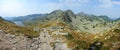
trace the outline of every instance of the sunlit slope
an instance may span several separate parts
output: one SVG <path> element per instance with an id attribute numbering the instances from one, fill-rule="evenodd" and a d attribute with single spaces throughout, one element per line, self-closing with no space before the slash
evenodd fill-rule
<path id="1" fill-rule="evenodd" d="M 112 28 L 115 28 L 113 26 L 117 25 L 115 23 L 117 22 L 115 22 L 106 16 L 97 16 L 89 14 L 86 14 L 82 12 L 77 14 L 75 14 L 70 10 L 63 11 L 59 10 L 56 10 L 52 12 L 45 16 L 35 18 L 32 20 L 25 20 L 23 21 L 24 25 L 29 26 L 39 26 L 48 25 L 48 23 L 52 23 L 50 25 L 57 23 L 55 22 L 60 22 L 68 24 L 71 28 L 74 28 L 84 32 L 95 33 L 104 33 L 108 31 Z"/>
<path id="2" fill-rule="evenodd" d="M 16 34 L 24 34 L 28 36 L 33 36 L 33 37 L 38 35 L 38 32 L 33 31 L 32 28 L 21 27 L 17 26 L 13 23 L 8 22 L 1 18 L 0 19 L 0 30 L 1 30 L 7 33 Z"/>

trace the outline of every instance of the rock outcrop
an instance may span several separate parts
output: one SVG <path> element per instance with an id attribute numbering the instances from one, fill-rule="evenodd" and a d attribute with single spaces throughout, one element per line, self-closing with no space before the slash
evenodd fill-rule
<path id="1" fill-rule="evenodd" d="M 51 36 L 53 35 L 50 35 L 46 29 L 43 29 L 42 33 L 41 31 L 39 37 L 33 38 L 27 37 L 21 34 L 22 35 L 15 35 L 7 33 L 6 33 L 2 30 L 0 30 L 0 50 L 69 50 L 71 49 L 67 48 L 67 44 L 62 41 L 63 40 L 55 39 Z M 53 44 L 54 45 L 51 44 L 52 42 Z"/>
<path id="2" fill-rule="evenodd" d="M 61 16 L 63 21 L 68 23 L 72 22 L 72 18 L 76 18 L 76 15 L 70 10 L 68 10 L 64 12 Z"/>

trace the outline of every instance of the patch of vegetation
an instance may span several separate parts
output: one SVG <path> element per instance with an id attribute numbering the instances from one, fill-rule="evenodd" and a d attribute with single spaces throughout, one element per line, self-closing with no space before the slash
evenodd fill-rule
<path id="1" fill-rule="evenodd" d="M 39 33 L 35 31 L 34 32 L 32 28 L 24 27 L 16 26 L 15 24 L 5 21 L 1 20 L 3 21 L 0 21 L 0 26 L 1 24 L 0 29 L 2 30 L 6 32 L 6 33 L 17 34 L 24 34 L 26 36 L 32 37 L 36 37 L 40 34 Z"/>
<path id="2" fill-rule="evenodd" d="M 62 35 L 64 36 L 69 40 L 70 40 L 74 38 L 71 34 L 67 34 L 69 35 Z"/>
<path id="3" fill-rule="evenodd" d="M 120 29 L 115 29 L 114 32 L 119 33 L 120 33 Z"/>
<path id="4" fill-rule="evenodd" d="M 100 49 L 101 50 L 110 50 L 112 47 L 114 50 L 113 45 L 114 47 L 113 43 L 117 43 L 120 42 L 120 33 L 119 35 L 120 31 L 119 33 L 120 30 L 116 29 L 118 30 L 114 29 L 114 32 L 110 31 L 103 34 L 99 33 L 101 34 L 91 34 L 87 33 L 79 32 L 75 30 L 66 31 L 70 33 L 68 35 L 64 35 L 64 36 L 67 40 L 67 44 L 69 48 L 73 48 L 73 50 L 82 50 L 80 49 L 85 50 L 86 50 L 91 46 L 89 45 L 96 41 L 102 42 L 103 44 Z M 118 46 L 119 46 L 119 47 L 115 47 L 118 48 L 120 47 L 119 44 L 114 44 Z"/>

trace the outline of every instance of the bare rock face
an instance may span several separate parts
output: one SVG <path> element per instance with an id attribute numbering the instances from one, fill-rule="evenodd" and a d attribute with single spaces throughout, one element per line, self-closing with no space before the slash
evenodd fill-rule
<path id="1" fill-rule="evenodd" d="M 22 50 L 26 49 L 27 45 L 30 43 L 28 39 L 25 37 L 21 35 L 21 36 L 14 35 L 8 34 L 4 33 L 6 32 L 0 31 L 0 41 L 1 39 L 0 44 L 0 48 L 3 50 L 4 49 L 11 50 L 15 50 L 15 49 L 17 50 L 24 49 Z"/>
<path id="2" fill-rule="evenodd" d="M 61 42 L 60 40 L 58 41 L 55 39 L 50 35 L 49 34 L 47 30 L 45 29 L 44 28 L 42 32 L 40 32 L 40 36 L 36 38 L 31 38 L 25 37 L 25 36 L 21 34 L 22 35 L 16 35 L 8 34 L 1 30 L 0 31 L 0 50 L 71 50 L 69 49 L 68 49 L 66 43 Z M 50 42 L 51 43 L 55 43 L 55 45 L 51 46 Z"/>
<path id="3" fill-rule="evenodd" d="M 63 20 L 67 22 L 72 22 L 72 18 L 76 18 L 76 15 L 70 10 L 65 11 L 62 15 L 61 15 Z"/>

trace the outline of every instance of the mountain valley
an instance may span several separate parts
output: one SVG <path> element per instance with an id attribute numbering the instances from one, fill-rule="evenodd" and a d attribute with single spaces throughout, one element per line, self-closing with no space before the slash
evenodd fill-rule
<path id="1" fill-rule="evenodd" d="M 108 17 L 104 15 L 98 16 L 90 14 L 87 14 L 83 12 L 76 14 L 75 14 L 70 10 L 63 11 L 61 10 L 56 10 L 52 12 L 47 14 L 36 14 L 19 17 L 13 17 L 12 19 L 6 20 L 1 17 L 0 18 L 0 50 L 120 50 L 120 19 L 114 20 L 113 20 Z M 18 23 L 19 22 L 21 23 Z"/>

